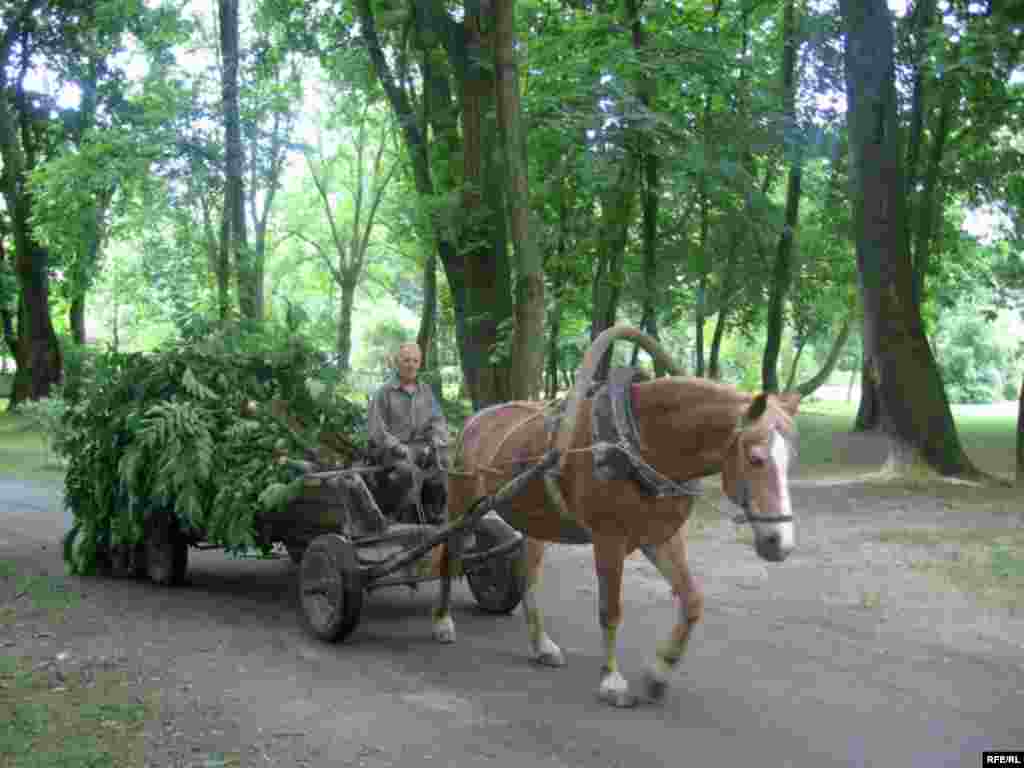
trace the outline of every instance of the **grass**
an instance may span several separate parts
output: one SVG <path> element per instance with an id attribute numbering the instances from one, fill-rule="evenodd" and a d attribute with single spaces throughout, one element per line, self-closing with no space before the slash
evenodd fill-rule
<path id="1" fill-rule="evenodd" d="M 43 436 L 25 415 L 7 413 L 7 399 L 0 399 L 0 477 L 11 477 L 21 480 L 27 480 L 53 486 L 62 485 L 64 472 L 52 456 L 47 456 Z"/>
<path id="2" fill-rule="evenodd" d="M 1017 611 L 1024 608 L 1024 529 L 1015 528 L 932 529 L 915 528 L 911 529 L 892 529 L 879 532 L 880 541 L 913 546 L 934 550 L 946 545 L 947 556 L 915 562 L 912 567 L 927 574 L 944 587 L 952 587 L 975 594 L 985 603 Z"/>
<path id="3" fill-rule="evenodd" d="M 71 671 L 54 687 L 50 673 L 33 668 L 27 660 L 10 656 L 0 656 L 0 764 L 6 768 L 134 768 L 143 762 L 143 729 L 145 721 L 156 713 L 156 700 L 139 700 L 131 695 L 123 673 L 105 670 L 96 672 L 94 676 Z"/>
<path id="4" fill-rule="evenodd" d="M 879 469 L 885 460 L 887 447 L 884 440 L 874 440 L 869 436 L 857 435 L 861 450 L 854 453 L 840 450 L 843 441 L 835 438 L 849 435 L 856 415 L 857 404 L 840 401 L 810 401 L 802 404 L 797 416 L 799 435 L 799 450 L 798 469 L 803 473 L 826 473 L 851 467 L 861 472 Z M 952 410 L 958 435 L 969 458 L 982 470 L 1009 478 L 1013 476 L 1016 434 L 1016 402 L 988 405 L 953 405 Z"/>
<path id="5" fill-rule="evenodd" d="M 156 713 L 156 699 L 140 700 L 133 695 L 123 673 L 112 669 L 92 669 L 71 664 L 69 658 L 57 658 L 36 665 L 28 658 L 4 654 L 0 658 L 0 765 L 4 768 L 127 768 L 142 764 L 142 730 L 145 720 Z M 10 561 L 0 560 L 0 627 L 13 625 L 20 615 L 25 618 L 34 611 L 45 611 L 51 623 L 62 623 L 66 610 L 77 602 L 78 598 L 66 579 L 41 573 L 19 573 L 19 567 Z"/>

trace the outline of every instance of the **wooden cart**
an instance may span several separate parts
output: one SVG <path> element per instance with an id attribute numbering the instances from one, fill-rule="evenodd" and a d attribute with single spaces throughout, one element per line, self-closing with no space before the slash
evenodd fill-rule
<path id="1" fill-rule="evenodd" d="M 477 604 L 488 613 L 509 613 L 520 603 L 524 587 L 517 562 L 525 538 L 494 513 L 524 485 L 555 462 L 551 455 L 516 477 L 492 495 L 484 494 L 485 484 L 479 476 L 450 471 L 447 522 L 439 525 L 393 523 L 375 504 L 363 476 L 375 468 L 359 468 L 311 473 L 305 477 L 303 495 L 276 512 L 260 514 L 256 522 L 257 541 L 264 544 L 283 544 L 298 567 L 299 603 L 305 625 L 317 637 L 332 642 L 344 639 L 357 627 L 366 593 L 388 586 L 411 586 L 440 579 L 437 557 L 448 556 L 448 579 L 462 570 Z M 159 584 L 172 585 L 184 581 L 189 548 L 216 548 L 179 533 L 172 514 L 154 515 L 129 567 Z"/>

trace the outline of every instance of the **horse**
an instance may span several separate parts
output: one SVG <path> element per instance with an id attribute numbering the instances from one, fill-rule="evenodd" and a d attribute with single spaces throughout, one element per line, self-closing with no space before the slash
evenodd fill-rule
<path id="1" fill-rule="evenodd" d="M 567 663 L 561 649 L 546 632 L 538 600 L 545 546 L 549 542 L 592 543 L 598 587 L 598 621 L 603 633 L 604 659 L 597 694 L 602 701 L 617 707 L 631 707 L 639 701 L 619 669 L 616 637 L 622 621 L 622 583 L 625 558 L 639 549 L 672 588 L 677 623 L 644 675 L 645 696 L 654 701 L 662 699 L 704 610 L 704 596 L 687 563 L 687 527 L 697 492 L 693 480 L 720 473 L 723 493 L 743 510 L 742 520 L 753 527 L 755 552 L 765 561 L 782 562 L 795 547 L 795 525 L 787 480 L 800 394 L 752 394 L 713 380 L 675 375 L 629 384 L 636 438 L 636 459 L 677 492 L 654 495 L 632 476 L 596 480 L 592 401 L 586 398 L 597 365 L 616 339 L 631 339 L 652 354 L 658 367 L 679 373 L 657 342 L 629 326 L 617 325 L 598 336 L 585 357 L 555 435 L 550 434 L 550 408 L 544 403 L 517 401 L 488 407 L 467 420 L 456 447 L 463 475 L 476 479 L 476 494 L 491 493 L 553 448 L 559 451 L 559 466 L 542 479 L 534 480 L 498 512 L 503 520 L 527 536 L 522 557 L 524 585 L 522 602 L 531 658 L 539 664 L 557 668 Z M 445 589 L 434 615 L 435 638 L 444 642 L 454 641 L 454 624 L 449 611 L 451 589 Z"/>

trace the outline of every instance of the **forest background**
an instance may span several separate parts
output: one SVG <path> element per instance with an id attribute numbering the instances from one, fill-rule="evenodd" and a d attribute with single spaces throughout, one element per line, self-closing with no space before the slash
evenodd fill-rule
<path id="1" fill-rule="evenodd" d="M 425 373 L 455 418 L 491 403 L 563 392 L 592 337 L 615 322 L 630 322 L 657 337 L 691 374 L 723 379 L 748 390 L 798 389 L 809 397 L 831 381 L 861 400 L 854 426 L 889 436 L 895 465 L 926 464 L 946 475 L 979 475 L 959 444 L 949 404 L 1020 400 L 1017 465 L 1024 468 L 1024 298 L 1021 32 L 1024 16 L 1005 4 L 957 0 L 851 4 L 812 0 L 677 2 L 357 0 L 350 4 L 288 0 L 162 2 L 134 0 L 21 0 L 3 5 L 0 47 L 0 316 L 11 407 L 50 395 L 96 349 L 151 350 L 172 339 L 203 339 L 216 329 L 241 328 L 253 344 L 285 344 L 299 337 L 319 350 L 333 381 L 357 400 L 382 383 L 397 340 L 416 337 L 426 352 Z"/>

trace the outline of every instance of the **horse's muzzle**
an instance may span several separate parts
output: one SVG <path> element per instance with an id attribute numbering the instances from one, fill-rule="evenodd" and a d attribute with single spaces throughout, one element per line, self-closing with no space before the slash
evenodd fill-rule
<path id="1" fill-rule="evenodd" d="M 792 546 L 784 544 L 782 535 L 777 531 L 770 532 L 755 536 L 754 547 L 759 557 L 770 562 L 783 562 L 792 550 Z"/>

